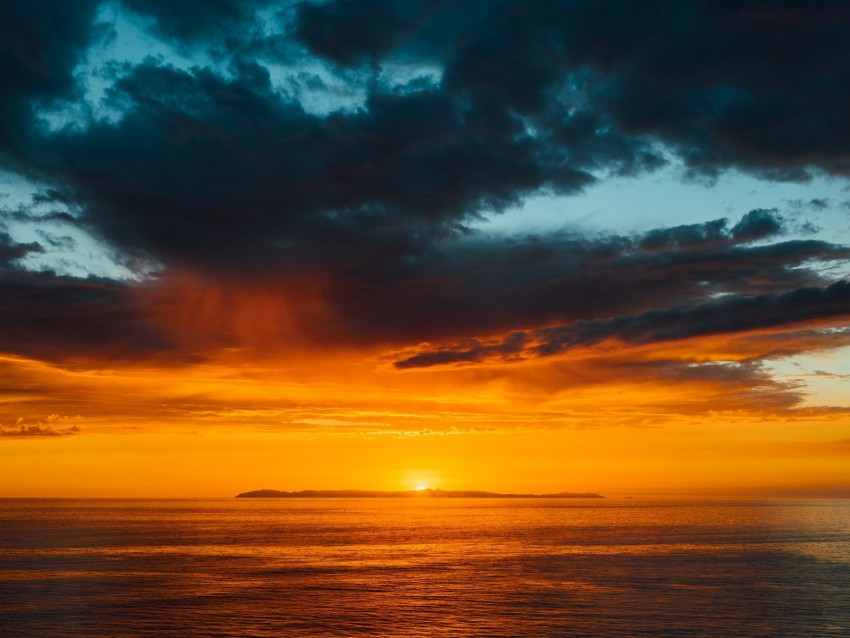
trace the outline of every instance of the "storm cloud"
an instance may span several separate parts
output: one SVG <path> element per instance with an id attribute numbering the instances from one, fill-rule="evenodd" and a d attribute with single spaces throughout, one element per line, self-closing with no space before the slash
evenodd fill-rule
<path id="1" fill-rule="evenodd" d="M 474 229 L 474 222 L 542 195 L 572 195 L 618 177 L 651 174 L 672 161 L 682 163 L 692 178 L 710 180 L 731 169 L 775 180 L 806 180 L 819 173 L 844 178 L 849 171 L 850 13 L 843 3 L 573 2 L 531 4 L 508 0 L 458 8 L 455 3 L 376 0 L 285 4 L 248 0 L 207 3 L 125 2 L 86 2 L 26 9 L 22 3 L 9 3 L 0 52 L 0 167 L 42 187 L 41 201 L 56 204 L 50 219 L 63 219 L 103 242 L 125 264 L 149 264 L 135 281 L 27 271 L 23 257 L 43 248 L 0 234 L 2 351 L 36 356 L 199 357 L 199 349 L 244 346 L 227 314 L 238 313 L 250 293 L 261 295 L 268 328 L 253 331 L 260 345 L 284 315 L 302 340 L 315 344 L 378 344 L 393 348 L 427 341 L 445 343 L 396 362 L 398 368 L 558 352 L 575 344 L 615 337 L 637 343 L 847 316 L 846 283 L 832 281 L 823 263 L 848 260 L 846 246 L 784 235 L 802 220 L 784 218 L 775 209 L 757 208 L 734 221 L 723 218 L 635 233 L 551 233 L 493 236 Z M 101 95 L 95 109 L 82 75 L 96 45 L 115 37 L 102 18 L 109 6 L 193 62 L 161 55 L 106 65 L 100 70 Z M 311 107 L 302 93 L 312 86 L 330 101 L 332 78 L 354 103 Z M 188 288 L 200 283 L 210 292 L 197 304 L 217 320 L 195 327 Z M 168 306 L 180 307 L 185 327 L 165 316 Z M 5 208 L 7 223 L 20 222 L 20 209 Z"/>
<path id="2" fill-rule="evenodd" d="M 395 366 L 401 369 L 453 363 L 472 363 L 494 358 L 511 360 L 555 355 L 577 347 L 595 345 L 607 339 L 614 339 L 634 345 L 671 341 L 711 335 L 730 334 L 784 326 L 794 326 L 803 322 L 850 317 L 850 283 L 840 281 L 825 288 L 804 288 L 780 295 L 763 295 L 727 299 L 693 307 L 654 311 L 635 316 L 621 316 L 610 320 L 579 321 L 567 326 L 544 328 L 527 332 L 517 331 L 496 342 L 490 343 L 472 339 L 450 346 L 420 353 L 396 362 Z"/>

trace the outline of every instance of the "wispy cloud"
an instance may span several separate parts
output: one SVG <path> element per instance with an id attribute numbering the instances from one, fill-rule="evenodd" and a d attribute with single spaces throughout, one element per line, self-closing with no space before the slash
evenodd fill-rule
<path id="1" fill-rule="evenodd" d="M 14 429 L 9 429 L 0 427 L 0 437 L 17 437 L 21 438 L 40 437 L 57 437 L 74 435 L 79 433 L 82 430 L 76 425 L 65 428 L 57 429 L 50 425 L 36 424 L 21 425 Z"/>

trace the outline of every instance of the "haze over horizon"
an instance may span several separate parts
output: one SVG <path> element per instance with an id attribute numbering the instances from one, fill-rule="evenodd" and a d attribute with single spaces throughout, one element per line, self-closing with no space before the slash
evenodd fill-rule
<path id="1" fill-rule="evenodd" d="M 788 494 L 850 497 L 850 54 L 850 7 L 841 2 L 569 2 L 378 0 L 167 2 L 163 0 L 83 0 L 46 4 L 8 0 L 0 31 L 0 497 L 228 496 L 241 489 L 486 489 L 501 492 Z"/>

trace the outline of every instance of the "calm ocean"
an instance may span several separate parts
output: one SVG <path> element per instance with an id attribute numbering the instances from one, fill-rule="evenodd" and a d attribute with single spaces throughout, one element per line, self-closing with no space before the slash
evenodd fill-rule
<path id="1" fill-rule="evenodd" d="M 0 511 L 0 636 L 38 638 L 65 636 L 144 637 L 399 636 L 642 636 L 791 637 L 850 636 L 850 501 L 697 502 L 625 500 L 365 499 L 241 500 L 212 501 L 92 500 L 1 500 Z"/>

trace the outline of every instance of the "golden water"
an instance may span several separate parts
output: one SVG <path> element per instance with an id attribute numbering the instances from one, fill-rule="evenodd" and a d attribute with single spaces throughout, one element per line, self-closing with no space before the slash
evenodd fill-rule
<path id="1" fill-rule="evenodd" d="M 45 638 L 64 636 L 224 637 L 311 636 L 729 636 L 850 636 L 850 501 L 745 502 L 688 501 L 440 499 L 307 499 L 295 500 L 154 501 L 150 500 L 0 500 L 0 636 Z"/>

